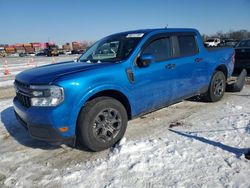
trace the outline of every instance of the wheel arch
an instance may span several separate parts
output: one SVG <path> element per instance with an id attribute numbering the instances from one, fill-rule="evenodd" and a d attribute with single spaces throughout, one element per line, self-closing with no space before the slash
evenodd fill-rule
<path id="1" fill-rule="evenodd" d="M 132 113 L 131 113 L 132 111 L 130 103 L 126 95 L 124 94 L 120 91 L 112 89 L 107 89 L 109 90 L 104 90 L 100 91 L 89 97 L 86 101 L 84 105 L 86 105 L 86 103 L 98 97 L 110 97 L 115 99 L 119 101 L 125 108 L 127 112 L 128 117 L 129 121 L 132 117 Z"/>
<path id="2" fill-rule="evenodd" d="M 220 71 L 223 72 L 227 80 L 228 76 L 228 70 L 226 66 L 227 65 L 222 64 L 218 66 L 217 66 L 214 72 L 215 74 L 216 71 Z"/>

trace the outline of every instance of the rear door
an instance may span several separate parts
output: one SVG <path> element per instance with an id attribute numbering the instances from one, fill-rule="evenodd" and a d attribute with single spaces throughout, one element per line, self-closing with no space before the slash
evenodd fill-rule
<path id="1" fill-rule="evenodd" d="M 174 96 L 173 101 L 181 98 L 190 96 L 196 93 L 202 92 L 204 86 L 207 82 L 206 78 L 207 72 L 207 65 L 204 59 L 199 52 L 197 40 L 195 33 L 182 33 L 180 34 L 176 34 L 173 38 L 174 43 L 176 51 L 175 54 L 174 62 L 173 62 L 176 66 L 174 71 L 174 77 L 176 88 L 175 86 L 173 90 Z"/>

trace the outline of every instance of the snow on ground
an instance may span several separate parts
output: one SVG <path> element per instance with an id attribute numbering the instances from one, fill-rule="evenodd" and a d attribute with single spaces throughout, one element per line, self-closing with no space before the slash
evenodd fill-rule
<path id="1" fill-rule="evenodd" d="M 10 79 L 12 80 L 2 81 L 0 81 L 0 88 L 3 87 L 8 87 L 13 86 L 14 80 Z"/>
<path id="2" fill-rule="evenodd" d="M 250 147 L 250 86 L 246 86 L 241 93 L 227 93 L 222 101 L 215 103 L 207 103 L 191 101 L 186 101 L 147 115 L 137 119 L 130 121 L 125 137 L 115 147 L 105 151 L 94 153 L 71 148 L 67 146 L 54 146 L 31 139 L 26 131 L 15 121 L 11 100 L 0 100 L 1 121 L 0 126 L 0 186 L 5 187 L 117 187 L 250 187 L 249 179 L 250 175 L 250 161 L 246 160 L 243 155 Z"/>
<path id="3" fill-rule="evenodd" d="M 51 57 L 18 57 L 0 58 L 0 87 L 12 86 L 12 84 L 16 74 L 20 73 L 21 71 L 39 66 L 45 65 L 58 62 L 67 61 L 76 59 L 80 55 L 71 55 L 67 56 L 63 55 L 65 56 Z M 6 61 L 8 65 L 8 69 L 10 73 L 11 74 L 6 75 L 4 74 L 5 70 L 5 65 Z"/>

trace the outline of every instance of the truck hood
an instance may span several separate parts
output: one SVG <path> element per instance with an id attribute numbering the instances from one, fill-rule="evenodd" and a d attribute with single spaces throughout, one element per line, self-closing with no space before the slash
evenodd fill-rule
<path id="1" fill-rule="evenodd" d="M 17 80 L 24 83 L 31 84 L 48 84 L 52 82 L 56 79 L 62 76 L 87 70 L 99 68 L 105 66 L 109 66 L 115 63 L 106 63 L 108 62 L 102 63 L 91 63 L 91 64 L 84 62 L 79 62 L 69 61 L 67 62 L 57 63 L 43 66 L 23 71 L 17 75 L 16 76 L 16 80 Z"/>

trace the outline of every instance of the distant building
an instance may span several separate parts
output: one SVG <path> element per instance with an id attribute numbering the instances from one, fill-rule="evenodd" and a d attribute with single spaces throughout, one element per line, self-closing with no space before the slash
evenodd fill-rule
<path id="1" fill-rule="evenodd" d="M 70 43 L 65 43 L 67 44 L 62 45 L 62 49 L 65 51 L 71 51 L 72 49 Z"/>

